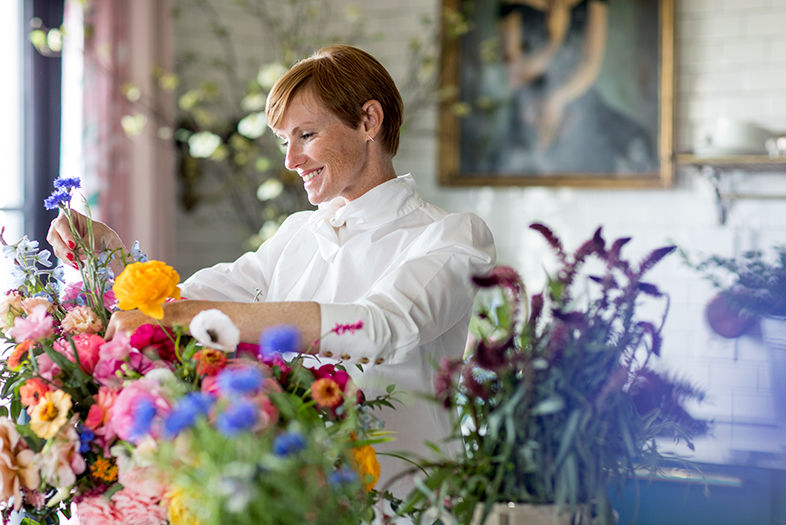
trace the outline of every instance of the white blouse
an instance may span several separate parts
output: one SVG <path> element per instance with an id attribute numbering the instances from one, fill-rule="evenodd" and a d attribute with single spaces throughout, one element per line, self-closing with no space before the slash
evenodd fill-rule
<path id="1" fill-rule="evenodd" d="M 348 372 L 369 398 L 374 398 L 392 383 L 403 393 L 433 393 L 435 370 L 443 357 L 459 358 L 464 350 L 475 291 L 470 276 L 490 270 L 495 260 L 493 237 L 483 220 L 471 213 L 449 213 L 420 199 L 412 175 L 404 175 L 377 186 L 353 201 L 338 198 L 319 206 L 318 210 L 294 213 L 284 222 L 276 234 L 255 252 L 248 252 L 232 263 L 221 263 L 194 273 L 181 287 L 183 297 L 225 301 L 315 301 L 321 305 L 321 327 L 320 362 L 344 361 Z M 387 430 L 395 431 L 396 440 L 377 448 L 426 454 L 425 440 L 439 443 L 449 430 L 450 416 L 440 405 L 404 394 L 405 406 L 380 413 Z M 402 461 L 381 459 L 383 474 L 378 489 L 392 473 L 408 467 Z M 354 324 L 361 320 L 364 328 L 339 335 L 330 331 L 338 324 Z"/>

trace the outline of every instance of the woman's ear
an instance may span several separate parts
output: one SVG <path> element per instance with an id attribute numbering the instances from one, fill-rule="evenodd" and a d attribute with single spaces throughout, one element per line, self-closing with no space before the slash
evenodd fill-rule
<path id="1" fill-rule="evenodd" d="M 369 139 L 373 140 L 379 132 L 384 118 L 384 112 L 380 103 L 376 100 L 372 99 L 364 103 L 362 107 L 362 111 L 361 124 L 363 131 Z"/>

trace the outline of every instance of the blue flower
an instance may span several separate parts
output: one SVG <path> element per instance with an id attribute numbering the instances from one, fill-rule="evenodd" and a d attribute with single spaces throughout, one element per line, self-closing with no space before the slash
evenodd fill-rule
<path id="1" fill-rule="evenodd" d="M 78 428 L 80 443 L 80 453 L 84 454 L 90 451 L 90 442 L 96 437 L 93 431 L 84 427 L 80 425 Z"/>
<path id="2" fill-rule="evenodd" d="M 62 190 L 67 191 L 81 187 L 81 183 L 79 177 L 75 177 L 71 178 L 61 178 L 55 179 L 53 183 L 55 188 Z"/>
<path id="3" fill-rule="evenodd" d="M 282 456 L 286 456 L 300 452 L 306 448 L 306 444 L 303 435 L 298 432 L 285 432 L 275 437 L 273 444 L 273 452 L 277 455 Z"/>
<path id="4" fill-rule="evenodd" d="M 217 429 L 223 434 L 230 437 L 253 427 L 257 420 L 258 416 L 258 407 L 253 403 L 249 401 L 238 401 L 229 407 L 217 417 L 216 424 Z"/>
<path id="5" fill-rule="evenodd" d="M 225 396 L 240 395 L 256 392 L 261 386 L 263 379 L 262 373 L 259 369 L 252 367 L 247 367 L 236 369 L 225 369 L 220 372 L 217 378 L 217 383 L 220 393 Z"/>
<path id="6" fill-rule="evenodd" d="M 192 426 L 198 416 L 207 414 L 215 399 L 211 395 L 199 392 L 193 392 L 186 395 L 174 408 L 164 423 L 164 432 L 167 437 L 174 437 L 183 430 Z"/>
<path id="7" fill-rule="evenodd" d="M 130 256 L 137 262 L 148 262 L 148 256 L 142 252 L 139 241 L 135 240 L 130 250 Z"/>
<path id="8" fill-rule="evenodd" d="M 54 279 L 62 283 L 65 283 L 65 277 L 64 270 L 63 266 L 58 264 L 52 271 L 51 274 Z"/>
<path id="9" fill-rule="evenodd" d="M 153 402 L 149 399 L 142 398 L 137 401 L 134 406 L 132 428 L 131 426 L 130 435 L 131 439 L 134 440 L 141 438 L 149 432 L 152 425 L 153 418 L 156 414 L 156 408 Z"/>
<path id="10" fill-rule="evenodd" d="M 337 485 L 348 484 L 352 483 L 358 479 L 357 474 L 351 469 L 346 468 L 342 468 L 332 472 L 328 476 L 328 482 L 332 485 Z"/>
<path id="11" fill-rule="evenodd" d="M 271 354 L 282 353 L 295 352 L 299 350 L 299 332 L 296 327 L 288 325 L 280 325 L 265 330 L 261 335 L 259 343 L 260 350 L 264 356 L 270 356 Z"/>
<path id="12" fill-rule="evenodd" d="M 69 202 L 71 198 L 70 193 L 60 190 L 54 192 L 48 197 L 44 201 L 44 205 L 47 210 L 57 209 L 60 205 Z"/>
<path id="13" fill-rule="evenodd" d="M 51 255 L 51 251 L 44 249 L 46 250 L 42 250 L 35 255 L 35 262 L 44 266 L 47 267 L 53 266 L 49 259 Z"/>

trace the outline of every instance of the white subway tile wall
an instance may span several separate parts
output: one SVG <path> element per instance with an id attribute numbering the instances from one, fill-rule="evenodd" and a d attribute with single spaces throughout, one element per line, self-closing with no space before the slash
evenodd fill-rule
<path id="1" fill-rule="evenodd" d="M 712 253 L 731 255 L 747 249 L 786 243 L 786 200 L 743 200 L 732 202 L 725 225 L 719 223 L 713 187 L 697 168 L 678 167 L 673 188 L 653 190 L 597 190 L 562 188 L 445 188 L 437 185 L 437 113 L 432 109 L 420 111 L 404 140 L 395 164 L 400 173 L 413 172 L 424 197 L 449 210 L 475 211 L 487 221 L 495 235 L 500 263 L 512 265 L 522 273 L 531 291 L 541 285 L 549 248 L 534 234 L 526 232 L 525 226 L 535 221 L 550 224 L 568 247 L 575 247 L 602 224 L 606 237 L 633 236 L 626 252 L 636 258 L 661 245 L 675 243 L 697 258 Z M 675 141 L 676 151 L 690 151 L 696 125 L 720 117 L 742 118 L 774 131 L 786 132 L 786 0 L 676 0 Z M 703 309 L 714 290 L 673 255 L 652 272 L 650 279 L 671 295 L 672 304 L 664 332 L 663 364 L 707 389 L 707 401 L 695 407 L 695 414 L 722 422 L 759 425 L 770 436 L 784 436 L 773 429 L 769 360 L 756 335 L 726 341 L 707 329 Z M 392 3 L 382 0 L 366 0 L 361 8 L 368 18 L 366 32 L 374 37 L 363 46 L 382 61 L 398 79 L 405 70 L 409 40 L 424 37 L 420 18 L 438 16 L 438 0 L 409 0 Z M 178 267 L 189 271 L 216 261 L 232 259 L 242 252 L 241 239 L 222 231 L 223 226 L 207 218 L 197 221 L 180 213 L 178 220 Z M 725 175 L 723 184 L 729 191 L 786 195 L 786 169 L 775 173 L 737 172 Z M 218 51 L 209 39 L 202 39 L 207 21 L 190 10 L 176 23 L 178 49 L 209 53 Z M 264 46 L 241 44 L 259 41 L 259 29 L 241 17 L 231 22 L 239 62 L 253 68 L 265 61 Z M 744 447 L 745 437 L 762 435 L 743 429 L 734 434 L 734 447 Z M 228 0 L 219 6 L 222 16 L 237 12 Z M 731 432 L 720 426 L 715 436 L 730 441 Z M 351 1 L 330 2 L 337 13 Z M 751 437 L 749 447 L 762 447 L 759 437 Z M 723 452 L 706 449 L 706 458 Z"/>

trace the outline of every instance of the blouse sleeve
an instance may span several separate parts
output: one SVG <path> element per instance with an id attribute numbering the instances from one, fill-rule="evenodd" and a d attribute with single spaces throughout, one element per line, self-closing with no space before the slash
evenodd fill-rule
<path id="1" fill-rule="evenodd" d="M 470 314 L 476 290 L 471 282 L 472 275 L 488 271 L 494 263 L 495 253 L 492 235 L 485 224 L 478 216 L 467 214 L 450 214 L 428 228 L 408 251 L 402 263 L 393 270 L 381 276 L 366 295 L 355 304 L 321 304 L 322 330 L 321 351 L 346 359 L 367 363 L 383 362 L 393 364 L 406 361 L 417 348 L 436 339 Z M 361 322 L 362 328 L 353 330 Z"/>
<path id="2" fill-rule="evenodd" d="M 299 212 L 288 217 L 273 237 L 264 242 L 257 251 L 247 253 L 230 263 L 220 263 L 196 272 L 180 285 L 182 296 L 189 299 L 224 301 L 251 302 L 264 300 L 267 293 L 271 273 L 293 231 L 304 223 L 311 212 Z"/>

